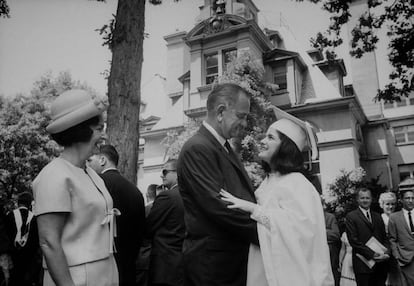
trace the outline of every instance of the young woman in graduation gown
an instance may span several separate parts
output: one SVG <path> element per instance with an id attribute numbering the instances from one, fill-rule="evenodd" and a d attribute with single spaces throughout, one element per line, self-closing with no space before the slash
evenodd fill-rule
<path id="1" fill-rule="evenodd" d="M 221 191 L 222 199 L 229 202 L 228 208 L 237 208 L 251 213 L 251 217 L 258 222 L 258 232 L 260 248 L 251 244 L 249 256 L 247 286 L 291 286 L 295 285 L 318 286 L 330 286 L 334 284 L 327 241 L 323 211 L 319 194 L 313 186 L 301 172 L 303 168 L 303 158 L 301 153 L 307 146 L 313 150 L 313 156 L 317 155 L 316 143 L 310 125 L 275 107 L 275 113 L 278 120 L 271 125 L 267 131 L 266 136 L 262 141 L 262 148 L 259 156 L 264 162 L 264 168 L 267 172 L 267 176 L 255 193 L 257 200 L 257 204 L 236 198 L 224 190 Z"/>

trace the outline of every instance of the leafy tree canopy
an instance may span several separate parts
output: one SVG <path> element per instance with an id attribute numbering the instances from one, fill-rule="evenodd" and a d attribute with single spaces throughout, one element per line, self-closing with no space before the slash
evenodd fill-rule
<path id="1" fill-rule="evenodd" d="M 12 98 L 8 97 L 0 96 L 0 200 L 2 204 L 10 204 L 15 194 L 26 191 L 31 191 L 31 182 L 45 165 L 54 157 L 58 155 L 59 150 L 57 144 L 51 140 L 45 129 L 49 121 L 48 106 L 51 100 L 62 92 L 72 88 L 89 88 L 85 85 L 73 80 L 68 72 L 62 72 L 56 78 L 50 73 L 41 76 L 39 80 L 35 82 L 29 96 L 19 94 Z"/>
<path id="2" fill-rule="evenodd" d="M 374 211 L 382 212 L 379 206 L 378 201 L 380 194 L 387 191 L 387 187 L 380 184 L 379 181 L 380 175 L 374 178 L 367 180 L 366 176 L 366 172 L 363 168 L 359 167 L 351 171 L 341 170 L 340 172 L 331 184 L 328 185 L 328 191 L 323 195 L 325 206 L 328 212 L 334 213 L 342 230 L 345 224 L 345 218 L 347 214 L 358 206 L 356 199 L 356 194 L 359 188 L 367 188 L 371 191 L 373 198 L 373 203 L 371 207 Z"/>
<path id="3" fill-rule="evenodd" d="M 414 5 L 414 0 L 367 0 L 368 8 L 366 12 L 361 15 L 351 33 L 351 56 L 358 58 L 362 57 L 366 53 L 371 52 L 375 50 L 379 41 L 378 33 L 380 29 L 387 29 L 387 35 L 390 39 L 388 58 L 393 68 L 389 76 L 390 81 L 383 89 L 379 90 L 375 98 L 377 100 L 383 100 L 387 102 L 391 102 L 395 100 L 400 101 L 400 96 L 408 96 L 414 89 Z M 333 59 L 337 56 L 333 51 L 334 48 L 340 45 L 343 41 L 340 36 L 341 27 L 349 21 L 351 16 L 350 11 L 350 4 L 353 0 L 308 0 L 314 3 L 322 3 L 323 9 L 331 13 L 330 24 L 326 32 L 317 34 L 316 37 L 311 39 L 312 45 L 316 48 L 327 48 L 326 52 L 328 59 Z M 304 0 L 295 0 L 300 2 Z"/>
<path id="4" fill-rule="evenodd" d="M 9 17 L 9 14 L 10 10 L 6 0 L 0 0 L 0 17 L 5 17 L 5 18 Z"/>

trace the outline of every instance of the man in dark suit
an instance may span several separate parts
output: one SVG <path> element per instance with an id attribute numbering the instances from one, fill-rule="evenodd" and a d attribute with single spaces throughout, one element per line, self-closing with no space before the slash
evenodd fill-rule
<path id="1" fill-rule="evenodd" d="M 112 145 L 104 145 L 99 148 L 99 153 L 92 156 L 88 159 L 88 165 L 94 169 L 103 179 L 107 188 L 113 199 L 113 206 L 121 211 L 121 215 L 116 217 L 117 227 L 117 235 L 115 238 L 115 245 L 116 249 L 115 258 L 118 266 L 120 286 L 129 286 L 136 285 L 135 276 L 135 265 L 145 230 L 145 209 L 143 196 L 136 186 L 121 175 L 116 168 L 118 163 L 119 157 L 118 153 Z"/>
<path id="2" fill-rule="evenodd" d="M 152 246 L 150 258 L 149 275 L 149 279 L 150 285 L 156 286 L 166 285 L 179 286 L 183 285 L 182 250 L 183 242 L 185 234 L 184 215 L 184 208 L 177 184 L 177 164 L 176 160 L 169 160 L 164 166 L 162 173 L 163 184 L 169 189 L 158 194 L 155 199 L 152 207 L 147 218 L 147 228 L 148 234 L 152 239 Z"/>
<path id="3" fill-rule="evenodd" d="M 136 267 L 136 279 L 137 285 L 142 286 L 148 286 L 148 276 L 150 259 L 151 247 L 151 239 L 147 237 L 144 237 L 138 256 Z M 156 196 L 156 192 L 157 184 L 150 184 L 147 188 L 146 196 L 147 200 L 145 207 L 145 217 L 148 217 L 149 214 Z"/>
<path id="4" fill-rule="evenodd" d="M 331 266 L 334 277 L 335 282 L 335 286 L 339 286 L 340 274 L 338 270 L 339 264 L 339 253 L 341 245 L 340 237 L 340 233 L 337 221 L 334 215 L 324 210 L 325 223 L 326 227 L 328 245 L 329 247 Z"/>
<path id="5" fill-rule="evenodd" d="M 401 270 L 401 278 L 403 286 L 410 286 L 414 285 L 414 191 L 410 190 L 407 190 L 402 193 L 402 200 L 403 208 L 401 211 L 391 214 L 388 227 L 392 253 L 398 262 Z"/>
<path id="6" fill-rule="evenodd" d="M 247 213 L 234 209 L 227 208 L 227 203 L 220 199 L 219 193 L 222 188 L 237 197 L 248 201 L 255 202 L 255 198 L 252 185 L 242 164 L 227 140 L 238 135 L 241 130 L 246 126 L 246 118 L 249 112 L 250 104 L 249 96 L 240 86 L 230 83 L 218 85 L 209 95 L 207 101 L 207 117 L 197 133 L 184 144 L 178 160 L 178 182 L 185 209 L 185 220 L 187 231 L 184 246 L 185 286 L 216 286 L 246 286 L 248 252 L 250 243 L 258 244 L 256 223 L 251 219 Z"/>
<path id="7" fill-rule="evenodd" d="M 371 211 L 370 208 L 372 201 L 372 195 L 370 189 L 362 188 L 357 191 L 357 200 L 359 207 L 355 210 L 350 212 L 346 217 L 346 232 L 350 243 L 352 247 L 352 260 L 356 281 L 358 286 L 384 286 L 387 276 L 388 265 L 387 261 L 389 257 L 389 249 L 388 251 L 389 244 L 386 235 L 385 226 L 381 217 L 378 213 Z M 365 245 L 371 237 L 375 238 L 383 245 L 388 248 L 385 254 L 375 252 Z M 375 260 L 375 265 L 371 268 L 366 265 L 356 254 L 363 256 L 366 260 Z"/>

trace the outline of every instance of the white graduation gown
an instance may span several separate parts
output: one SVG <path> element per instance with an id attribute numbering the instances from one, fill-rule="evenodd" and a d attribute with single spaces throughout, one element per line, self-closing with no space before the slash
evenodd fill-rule
<path id="1" fill-rule="evenodd" d="M 292 173 L 278 177 L 271 175 L 264 180 L 256 192 L 256 196 L 259 207 L 251 217 L 258 221 L 258 232 L 260 248 L 252 245 L 249 252 L 248 275 L 247 286 L 294 286 L 298 285 L 305 286 L 333 286 L 334 282 L 331 267 L 323 211 L 319 195 L 311 183 L 301 173 Z"/>

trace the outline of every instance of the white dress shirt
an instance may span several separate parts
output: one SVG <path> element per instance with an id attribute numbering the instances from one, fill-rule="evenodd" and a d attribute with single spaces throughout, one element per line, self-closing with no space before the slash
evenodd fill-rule
<path id="1" fill-rule="evenodd" d="M 410 229 L 409 218 L 408 214 L 408 210 L 407 210 L 403 208 L 403 212 L 404 216 L 405 219 L 409 229 Z M 414 225 L 414 210 L 411 210 L 410 213 L 411 219 Z"/>
<path id="2" fill-rule="evenodd" d="M 368 220 L 367 213 L 369 214 L 369 220 L 372 224 L 372 217 L 370 211 L 370 209 L 367 210 L 363 208 L 359 207 L 360 209 Z"/>
<path id="3" fill-rule="evenodd" d="M 209 124 L 205 121 L 202 122 L 202 123 L 204 126 L 213 136 L 224 148 L 227 152 L 228 152 L 227 148 L 223 145 L 225 144 L 227 140 L 217 133 L 217 131 Z"/>

